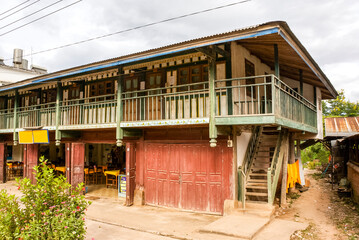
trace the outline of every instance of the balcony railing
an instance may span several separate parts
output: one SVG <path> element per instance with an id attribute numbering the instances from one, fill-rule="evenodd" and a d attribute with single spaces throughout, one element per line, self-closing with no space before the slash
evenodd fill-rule
<path id="1" fill-rule="evenodd" d="M 112 94 L 113 95 L 105 95 L 74 100 L 70 100 L 62 101 L 60 109 L 61 113 L 61 120 L 60 125 L 66 126 L 73 125 L 82 125 L 101 124 L 116 123 L 116 109 L 117 103 L 116 96 Z"/>
<path id="2" fill-rule="evenodd" d="M 251 117 L 251 123 L 247 121 L 243 124 L 261 124 L 265 122 L 255 121 L 260 116 L 267 116 L 291 121 L 292 123 L 301 124 L 316 128 L 316 106 L 311 103 L 298 93 L 273 75 L 258 76 L 229 79 L 215 81 L 215 109 L 216 122 L 220 119 L 236 119 L 236 123 L 240 124 L 241 119 Z M 192 123 L 208 123 L 210 113 L 209 88 L 208 82 L 197 83 L 127 92 L 122 93 L 122 123 L 138 123 L 149 122 L 159 126 L 170 120 L 179 120 L 179 122 L 185 122 L 192 119 Z M 117 123 L 117 95 L 112 94 L 72 100 L 60 101 L 59 126 L 70 127 L 74 126 L 113 124 Z M 56 126 L 56 103 L 48 103 L 27 107 L 17 108 L 18 128 L 41 126 Z M 14 129 L 14 109 L 0 110 L 0 129 Z"/>

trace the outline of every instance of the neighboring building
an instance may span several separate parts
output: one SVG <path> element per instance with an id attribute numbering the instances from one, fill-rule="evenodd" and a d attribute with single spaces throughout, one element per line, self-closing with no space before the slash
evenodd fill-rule
<path id="1" fill-rule="evenodd" d="M 30 70 L 28 67 L 28 61 L 25 59 L 23 59 L 23 50 L 19 49 L 15 49 L 14 52 L 13 62 L 13 66 L 9 66 L 4 64 L 4 59 L 0 58 L 0 86 L 8 84 L 13 83 L 30 78 L 32 78 L 47 73 L 47 70 L 41 67 L 31 65 Z"/>
<path id="2" fill-rule="evenodd" d="M 343 163 L 344 167 L 343 176 L 347 177 L 351 184 L 353 191 L 353 197 L 355 201 L 359 203 L 359 150 L 358 146 L 359 142 L 359 117 L 334 117 L 330 118 L 325 118 L 325 127 L 326 135 L 325 140 L 331 142 L 332 156 L 335 162 Z"/>
<path id="3" fill-rule="evenodd" d="M 283 163 L 294 160 L 294 141 L 323 137 L 321 100 L 335 98 L 338 94 L 325 75 L 289 28 L 285 22 L 270 22 L 265 24 L 192 40 L 159 48 L 68 69 L 0 87 L 1 104 L 0 117 L 0 171 L 4 164 L 4 146 L 18 143 L 18 133 L 30 129 L 45 129 L 49 130 L 50 144 L 23 144 L 25 168 L 24 175 L 31 178 L 32 167 L 37 164 L 39 154 L 43 154 L 55 164 L 66 166 L 66 175 L 72 184 L 87 181 L 89 170 L 84 174 L 85 167 L 94 165 L 125 170 L 127 178 L 126 201 L 128 205 L 142 203 L 202 212 L 224 213 L 224 205 L 234 207 L 245 199 L 273 204 L 274 197 Z M 6 178 L 0 173 L 1 181 Z"/>

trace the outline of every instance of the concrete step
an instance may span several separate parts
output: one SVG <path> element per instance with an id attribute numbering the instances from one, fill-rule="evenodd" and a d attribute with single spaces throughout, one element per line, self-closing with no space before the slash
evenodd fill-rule
<path id="1" fill-rule="evenodd" d="M 244 195 L 248 196 L 252 196 L 263 197 L 267 197 L 268 195 L 268 193 L 266 192 L 246 192 L 246 194 Z"/>
<path id="2" fill-rule="evenodd" d="M 267 185 L 246 185 L 246 188 L 249 189 L 254 189 L 263 190 L 267 190 L 267 188 L 268 190 Z"/>
<path id="3" fill-rule="evenodd" d="M 249 176 L 261 176 L 266 177 L 267 175 L 267 173 L 249 173 Z"/>
<path id="4" fill-rule="evenodd" d="M 267 183 L 267 179 L 248 179 L 248 183 Z"/>

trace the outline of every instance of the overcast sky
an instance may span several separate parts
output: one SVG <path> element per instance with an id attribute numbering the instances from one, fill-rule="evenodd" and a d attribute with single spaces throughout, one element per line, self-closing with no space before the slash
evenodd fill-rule
<path id="1" fill-rule="evenodd" d="M 359 0 L 252 0 L 245 3 L 222 9 L 112 36 L 78 45 L 27 57 L 30 63 L 45 67 L 51 72 L 88 63 L 170 44 L 213 34 L 220 33 L 271 21 L 279 20 L 286 21 L 294 33 L 326 74 L 337 90 L 344 89 L 347 97 L 352 101 L 359 101 Z M 5 59 L 12 58 L 13 48 L 23 48 L 26 54 L 56 47 L 67 44 L 165 19 L 239 1 L 229 0 L 118 0 L 83 0 L 72 6 L 36 22 L 0 37 L 0 57 Z M 0 35 L 6 32 L 67 5 L 76 2 L 76 0 L 64 0 L 45 10 L 9 26 L 4 26 L 60 0 L 30 0 L 19 8 L 35 2 L 32 6 L 9 16 L 12 12 L 1 14 L 5 11 L 26 0 L 1 0 L 0 8 Z M 11 65 L 11 60 L 5 63 Z"/>

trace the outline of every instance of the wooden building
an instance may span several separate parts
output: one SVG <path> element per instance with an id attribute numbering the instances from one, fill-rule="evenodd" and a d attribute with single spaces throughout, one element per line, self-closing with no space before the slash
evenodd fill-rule
<path id="1" fill-rule="evenodd" d="M 126 202 L 130 205 L 135 202 L 202 212 L 223 213 L 225 201 L 259 201 L 273 204 L 274 197 L 283 163 L 290 159 L 295 139 L 323 138 L 321 100 L 335 98 L 337 93 L 323 72 L 284 22 L 270 22 L 256 26 L 192 40 L 159 48 L 55 72 L 0 88 L 0 171 L 5 165 L 5 150 L 7 145 L 17 145 L 19 132 L 31 129 L 48 129 L 50 137 L 49 155 L 62 159 L 66 167 L 66 176 L 73 185 L 84 181 L 84 166 L 97 156 L 111 155 L 113 146 L 124 146 L 123 150 L 126 161 L 127 189 Z M 29 144 L 21 146 L 22 156 L 25 165 L 24 175 L 31 178 L 31 169 L 37 162 L 41 145 Z M 4 179 L 3 170 L 0 179 Z M 56 146 L 62 146 L 58 151 Z"/>

